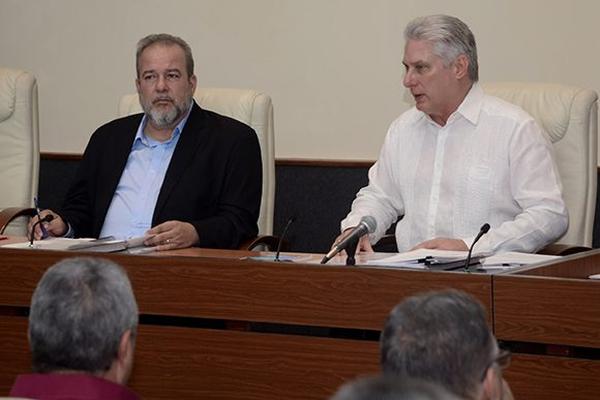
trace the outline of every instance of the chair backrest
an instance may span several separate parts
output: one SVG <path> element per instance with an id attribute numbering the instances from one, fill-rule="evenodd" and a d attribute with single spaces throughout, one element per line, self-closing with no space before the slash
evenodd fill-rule
<path id="1" fill-rule="evenodd" d="M 519 106 L 529 113 L 549 136 L 553 144 L 556 159 L 563 186 L 563 194 L 569 213 L 569 227 L 567 233 L 557 241 L 564 244 L 581 245 L 591 247 L 596 200 L 597 174 L 598 95 L 592 90 L 557 84 L 499 82 L 482 84 L 484 91 Z"/>
<path id="2" fill-rule="evenodd" d="M 258 224 L 260 235 L 271 235 L 273 230 L 275 183 L 274 129 L 273 122 L 273 108 L 270 96 L 253 90 L 225 88 L 197 88 L 194 97 L 201 107 L 238 120 L 248 125 L 254 129 L 259 139 L 262 157 L 263 178 L 262 199 Z M 137 94 L 130 94 L 122 97 L 119 104 L 119 116 L 123 116 L 138 113 L 142 111 Z"/>
<path id="3" fill-rule="evenodd" d="M 33 197 L 37 195 L 38 185 L 39 160 L 38 96 L 36 78 L 31 74 L 21 70 L 0 68 L 0 210 L 10 207 L 33 207 Z M 27 221 L 23 218 L 7 228 L 4 233 L 19 235 L 24 235 Z"/>

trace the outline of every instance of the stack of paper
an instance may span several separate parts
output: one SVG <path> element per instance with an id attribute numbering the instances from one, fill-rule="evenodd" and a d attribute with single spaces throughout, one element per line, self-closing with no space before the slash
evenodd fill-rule
<path id="1" fill-rule="evenodd" d="M 58 250 L 63 251 L 110 252 L 127 251 L 133 253 L 141 253 L 154 250 L 154 247 L 145 247 L 143 243 L 145 238 L 141 237 L 133 238 L 125 240 L 119 240 L 112 237 L 98 239 L 84 238 L 80 239 L 62 238 L 50 238 L 44 240 L 34 241 L 32 245 L 28 242 L 8 244 L 2 246 L 3 248 L 24 249 Z"/>
<path id="2" fill-rule="evenodd" d="M 374 260 L 369 260 L 366 264 L 373 265 L 379 265 L 409 268 L 447 270 L 457 269 L 465 266 L 466 260 L 468 255 L 468 251 L 455 251 L 428 249 L 418 249 L 407 252 L 399 253 L 382 259 Z M 484 255 L 482 254 L 473 254 L 471 258 L 470 265 L 477 264 Z"/>

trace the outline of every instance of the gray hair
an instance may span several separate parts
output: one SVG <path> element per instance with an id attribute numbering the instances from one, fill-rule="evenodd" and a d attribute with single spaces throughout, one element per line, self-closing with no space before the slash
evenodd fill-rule
<path id="1" fill-rule="evenodd" d="M 98 258 L 70 258 L 59 262 L 47 270 L 38 284 L 33 294 L 29 318 L 29 334 L 33 368 L 35 372 L 47 372 L 65 370 L 72 370 L 96 373 L 107 371 L 117 356 L 121 337 L 129 329 L 135 337 L 138 320 L 138 309 L 130 282 L 124 270 L 113 262 Z"/>
<path id="2" fill-rule="evenodd" d="M 159 44 L 167 46 L 178 45 L 184 52 L 188 79 L 194 74 L 194 62 L 191 49 L 187 42 L 176 36 L 164 33 L 152 34 L 145 37 L 140 40 L 137 45 L 136 56 L 136 71 L 138 79 L 140 77 L 140 59 L 143 51 L 147 48 L 155 44 Z"/>
<path id="3" fill-rule="evenodd" d="M 468 75 L 471 81 L 475 82 L 479 80 L 478 69 L 477 50 L 474 35 L 466 24 L 456 17 L 445 15 L 431 15 L 413 19 L 406 27 L 404 33 L 405 40 L 423 40 L 433 43 L 433 52 L 444 60 L 444 65 L 449 66 L 459 55 L 464 54 L 467 58 L 469 62 L 468 69 Z"/>
<path id="4" fill-rule="evenodd" d="M 487 323 L 485 310 L 479 302 L 468 294 L 454 290 L 421 294 L 408 298 L 395 307 L 390 314 L 380 337 L 381 362 L 384 373 L 403 378 L 421 379 L 439 384 L 459 396 L 468 399 L 475 399 L 481 387 L 482 377 L 490 366 L 497 349 L 496 341 Z"/>
<path id="5" fill-rule="evenodd" d="M 406 379 L 400 379 L 382 376 L 362 378 L 346 384 L 342 386 L 330 400 L 457 400 L 459 399 L 439 386 L 434 384 L 416 380 Z"/>

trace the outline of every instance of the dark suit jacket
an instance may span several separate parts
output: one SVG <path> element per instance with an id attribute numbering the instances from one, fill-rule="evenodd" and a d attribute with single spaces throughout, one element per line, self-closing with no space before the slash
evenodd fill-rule
<path id="1" fill-rule="evenodd" d="M 195 103 L 176 146 L 157 199 L 152 220 L 152 227 L 171 219 L 192 223 L 200 236 L 200 247 L 227 248 L 236 248 L 242 240 L 256 236 L 258 231 L 257 224 L 261 199 L 262 175 L 260 148 L 255 132 L 248 126 L 233 119 L 202 109 Z M 98 237 L 107 212 L 127 161 L 135 135 L 143 114 L 137 114 L 109 122 L 95 131 L 86 149 L 76 177 L 67 194 L 63 207 L 58 213 L 74 228 L 76 237 Z"/>

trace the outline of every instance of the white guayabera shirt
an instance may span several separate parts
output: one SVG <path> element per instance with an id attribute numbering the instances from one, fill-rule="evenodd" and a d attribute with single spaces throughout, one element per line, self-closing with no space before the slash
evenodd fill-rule
<path id="1" fill-rule="evenodd" d="M 414 108 L 404 113 L 391 124 L 378 160 L 369 171 L 369 184 L 359 191 L 348 216 L 341 223 L 342 230 L 357 225 L 363 215 L 371 215 L 376 219 L 378 228 L 370 237 L 371 243 L 375 243 L 399 216 L 405 215 L 397 226 L 395 233 L 399 251 L 406 251 L 423 241 L 439 237 L 462 239 L 469 246 L 482 225 L 487 222 L 492 228 L 477 244 L 476 251 L 516 251 L 533 252 L 557 239 L 566 231 L 568 224 L 567 210 L 562 198 L 560 180 L 549 140 L 532 118 L 520 108 L 497 98 L 486 95 L 478 84 L 474 84 L 460 106 L 449 118 L 445 126 L 441 127 L 424 113 Z"/>

